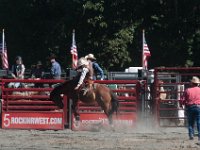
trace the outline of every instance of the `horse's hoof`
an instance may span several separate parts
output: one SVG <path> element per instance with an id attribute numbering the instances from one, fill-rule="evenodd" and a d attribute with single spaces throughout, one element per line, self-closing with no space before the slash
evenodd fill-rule
<path id="1" fill-rule="evenodd" d="M 114 132 L 115 130 L 115 128 L 113 124 L 110 125 L 112 131 Z"/>
<path id="2" fill-rule="evenodd" d="M 76 117 L 76 121 L 80 121 L 80 116 L 76 116 L 75 119 Z"/>

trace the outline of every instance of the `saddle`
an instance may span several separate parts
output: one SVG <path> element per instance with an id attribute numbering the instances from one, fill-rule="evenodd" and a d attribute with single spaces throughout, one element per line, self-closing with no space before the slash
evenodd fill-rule
<path id="1" fill-rule="evenodd" d="M 94 81 L 90 80 L 88 80 L 85 82 L 84 83 L 81 87 L 79 93 L 79 98 L 83 101 L 88 102 L 90 100 L 95 99 L 95 91 L 96 87 L 94 83 Z"/>
<path id="2" fill-rule="evenodd" d="M 81 87 L 80 90 L 81 91 L 83 92 L 83 95 L 86 95 L 87 92 L 93 90 L 93 87 L 94 81 L 90 80 L 88 80 L 84 82 Z"/>

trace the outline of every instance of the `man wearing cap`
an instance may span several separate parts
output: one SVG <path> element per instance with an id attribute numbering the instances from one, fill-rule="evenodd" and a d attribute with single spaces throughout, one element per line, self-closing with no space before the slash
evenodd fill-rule
<path id="1" fill-rule="evenodd" d="M 93 79 L 96 80 L 96 77 L 98 73 L 100 76 L 100 80 L 103 80 L 104 78 L 104 72 L 103 71 L 96 61 L 96 59 L 93 54 L 89 54 L 84 57 L 88 60 L 89 64 L 90 65 L 91 65 L 94 70 L 94 72 L 96 76 L 93 76 Z"/>
<path id="2" fill-rule="evenodd" d="M 33 69 L 31 73 L 31 77 L 34 79 L 42 79 L 44 75 L 44 71 L 43 66 L 41 61 L 38 61 L 35 68 Z M 35 87 L 38 88 L 43 88 L 43 86 L 44 88 L 43 83 L 35 83 Z"/>
<path id="3" fill-rule="evenodd" d="M 191 81 L 190 86 L 190 87 L 185 90 L 184 94 L 184 98 L 182 103 L 186 106 L 187 115 L 188 121 L 188 125 L 189 139 L 192 140 L 194 139 L 194 126 L 195 120 L 197 124 L 198 136 L 198 144 L 200 144 L 200 88 L 198 87 L 200 83 L 200 79 L 198 77 L 194 76 Z"/>
<path id="4" fill-rule="evenodd" d="M 44 72 L 43 66 L 41 61 L 38 61 L 34 69 L 32 70 L 31 75 L 32 78 L 41 79 L 43 78 Z"/>

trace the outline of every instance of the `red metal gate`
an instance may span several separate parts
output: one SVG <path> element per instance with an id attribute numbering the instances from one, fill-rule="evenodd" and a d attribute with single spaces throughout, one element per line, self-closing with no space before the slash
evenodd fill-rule
<path id="1" fill-rule="evenodd" d="M 113 116 L 113 123 L 115 127 L 119 127 L 123 128 L 124 127 L 134 127 L 136 124 L 138 116 L 139 101 L 140 93 L 140 82 L 137 80 L 106 80 L 104 81 L 96 81 L 97 83 L 106 84 L 117 94 L 119 101 L 119 110 L 118 114 Z M 88 105 L 81 103 L 79 103 L 78 111 L 80 114 L 80 121 L 76 121 L 73 115 L 72 116 L 72 130 L 90 130 L 94 129 L 99 126 L 104 127 L 108 125 L 108 120 L 104 113 L 98 105 Z"/>
<path id="2" fill-rule="evenodd" d="M 177 68 L 173 67 L 175 68 L 155 68 L 154 77 L 154 112 L 156 116 L 158 125 L 161 126 L 185 126 L 186 124 L 186 120 L 185 110 L 184 108 L 180 106 L 180 101 L 182 97 L 184 90 L 189 86 L 189 82 L 192 78 L 192 76 L 196 76 L 200 77 L 200 67 L 181 68 Z"/>
<path id="3" fill-rule="evenodd" d="M 59 109 L 54 104 L 49 98 L 49 94 L 52 89 L 50 85 L 58 83 L 63 82 L 63 80 L 24 80 L 6 79 L 2 79 L 2 128 L 6 128 L 6 129 L 10 128 L 27 129 L 52 129 L 56 130 L 60 129 L 64 129 L 64 125 L 66 125 L 68 121 L 67 122 L 68 117 L 66 112 L 67 110 L 67 102 L 66 97 L 64 97 L 65 109 Z M 8 83 L 22 83 L 24 87 L 18 88 L 8 88 Z M 34 85 L 38 83 L 43 84 L 44 87 L 40 88 L 35 88 Z"/>
<path id="4" fill-rule="evenodd" d="M 89 130 L 94 127 L 98 124 L 102 124 L 104 126 L 108 125 L 108 121 L 105 115 L 102 111 L 99 106 L 95 105 L 87 105 L 79 102 L 79 110 L 81 122 L 77 124 L 70 109 L 72 105 L 69 105 L 66 97 L 63 97 L 64 107 L 63 109 L 58 109 L 55 105 L 49 98 L 49 94 L 52 89 L 50 85 L 53 84 L 63 82 L 63 80 L 24 80 L 6 79 L 2 79 L 2 128 L 9 129 L 52 129 L 56 130 L 60 129 L 64 129 L 64 126 L 68 126 L 74 130 Z M 114 125 L 121 127 L 134 127 L 136 124 L 138 118 L 138 114 L 140 94 L 140 82 L 137 80 L 108 80 L 104 81 L 95 81 L 102 84 L 106 84 L 117 94 L 120 104 L 119 111 L 117 116 L 114 115 Z M 24 84 L 24 87 L 16 88 L 8 88 L 8 84 L 12 82 L 19 82 Z M 35 88 L 34 85 L 38 83 L 45 85 L 41 88 Z"/>

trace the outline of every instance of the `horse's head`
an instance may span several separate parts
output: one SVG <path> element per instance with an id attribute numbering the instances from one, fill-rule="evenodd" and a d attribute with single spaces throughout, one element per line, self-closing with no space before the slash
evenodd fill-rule
<path id="1" fill-rule="evenodd" d="M 60 90 L 59 91 L 60 87 L 58 87 L 62 85 L 60 85 L 56 87 L 50 92 L 50 98 L 59 108 L 63 108 L 64 107 L 64 103 L 63 105 L 61 94 L 62 94 Z"/>
<path id="2" fill-rule="evenodd" d="M 63 99 L 61 95 L 62 94 L 66 95 L 69 99 L 70 98 L 74 97 L 74 94 L 76 94 L 74 91 L 74 87 L 76 86 L 76 82 L 74 80 L 70 80 L 68 81 L 67 81 L 58 85 L 52 90 L 50 94 L 50 98 L 58 107 L 63 108 L 63 106 L 64 106 L 62 101 Z"/>

